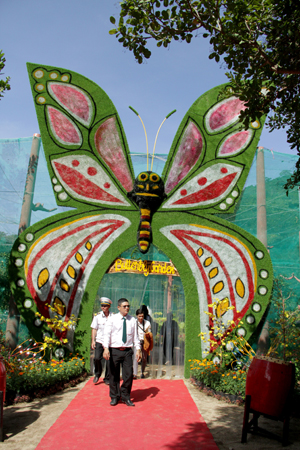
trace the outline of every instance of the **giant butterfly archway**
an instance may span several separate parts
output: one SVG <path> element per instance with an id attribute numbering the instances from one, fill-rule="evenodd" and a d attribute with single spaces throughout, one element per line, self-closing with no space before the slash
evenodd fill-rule
<path id="1" fill-rule="evenodd" d="M 236 332 L 249 339 L 259 323 L 268 304 L 272 286 L 272 266 L 267 250 L 256 238 L 238 227 L 220 218 L 220 214 L 233 212 L 241 193 L 249 171 L 263 125 L 262 119 L 252 122 L 248 131 L 242 128 L 238 118 L 241 109 L 245 107 L 240 100 L 230 95 L 230 86 L 222 86 L 228 93 L 228 98 L 220 98 L 220 86 L 209 91 L 197 99 L 183 119 L 176 134 L 161 177 L 146 170 L 135 178 L 123 127 L 114 105 L 104 91 L 91 81 L 76 73 L 60 68 L 28 64 L 29 76 L 49 172 L 57 205 L 76 208 L 36 223 L 19 236 L 12 250 L 10 273 L 12 290 L 20 312 L 34 337 L 41 341 L 45 329 L 34 317 L 37 310 L 46 317 L 57 314 L 65 321 L 72 313 L 81 318 L 75 332 L 68 332 L 69 345 L 89 360 L 90 326 L 93 304 L 100 281 L 111 264 L 121 253 L 137 244 L 142 252 L 147 252 L 151 242 L 170 258 L 179 271 L 186 299 L 186 327 L 185 376 L 189 373 L 189 359 L 198 358 L 208 350 L 208 344 L 202 344 L 198 336 L 200 332 L 213 339 L 214 333 L 206 313 L 216 296 L 235 309 L 224 309 L 222 318 L 229 331 Z M 47 303 L 56 309 L 55 314 L 46 307 Z"/>
<path id="2" fill-rule="evenodd" d="M 99 298 L 106 295 L 113 301 L 110 310 L 114 313 L 118 312 L 117 305 L 117 300 L 123 296 L 130 301 L 130 313 L 134 316 L 137 309 L 142 305 L 147 306 L 154 338 L 154 347 L 148 359 L 145 375 L 152 378 L 159 378 L 163 376 L 167 378 L 183 378 L 185 341 L 185 298 L 182 283 L 178 272 L 170 260 L 160 251 L 153 244 L 146 255 L 140 254 L 136 245 L 117 258 L 103 277 L 99 286 L 94 307 L 94 315 L 101 311 Z"/>

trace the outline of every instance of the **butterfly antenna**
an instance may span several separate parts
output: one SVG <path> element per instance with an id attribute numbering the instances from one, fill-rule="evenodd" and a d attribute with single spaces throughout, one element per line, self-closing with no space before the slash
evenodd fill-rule
<path id="1" fill-rule="evenodd" d="M 144 129 L 146 141 L 147 153 L 147 170 L 148 172 L 149 160 L 149 155 L 148 144 L 148 140 L 146 130 L 143 122 L 139 114 L 133 107 L 129 106 L 129 107 L 139 118 L 140 119 Z"/>
<path id="2" fill-rule="evenodd" d="M 164 123 L 170 116 L 176 112 L 176 110 L 174 110 L 168 114 L 164 119 L 161 124 L 157 132 L 154 144 L 152 159 L 151 167 L 151 171 L 152 171 L 154 159 L 155 150 L 156 146 L 157 138 L 161 128 Z"/>

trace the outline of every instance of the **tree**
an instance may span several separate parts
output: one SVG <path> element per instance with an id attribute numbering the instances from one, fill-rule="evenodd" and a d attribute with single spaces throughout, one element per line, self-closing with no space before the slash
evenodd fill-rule
<path id="1" fill-rule="evenodd" d="M 200 36 L 210 39 L 211 49 L 209 57 L 217 62 L 224 61 L 230 71 L 226 74 L 230 81 L 234 94 L 246 103 L 246 108 L 241 114 L 241 119 L 247 128 L 249 122 L 269 113 L 267 124 L 271 131 L 275 129 L 287 128 L 287 141 L 300 157 L 300 98 L 299 94 L 300 56 L 300 2 L 296 0 L 206 0 L 202 1 L 184 0 L 126 0 L 120 3 L 121 9 L 118 24 L 113 16 L 109 19 L 115 26 L 109 34 L 115 34 L 121 44 L 132 51 L 137 61 L 141 64 L 145 58 L 150 58 L 151 52 L 147 46 L 148 40 L 155 40 L 158 47 L 168 47 L 174 39 L 189 42 L 194 38 Z M 300 158 L 298 159 L 295 172 L 285 185 L 287 191 L 300 183 Z"/>
<path id="2" fill-rule="evenodd" d="M 3 94 L 6 90 L 10 90 L 11 88 L 9 83 L 10 79 L 10 77 L 6 77 L 6 80 L 0 80 L 0 100 L 2 96 L 3 98 Z M 4 56 L 4 54 L 1 49 L 0 52 L 0 75 L 3 75 L 2 70 L 3 68 L 4 70 L 6 60 Z"/>
<path id="3" fill-rule="evenodd" d="M 8 269 L 9 253 L 0 251 L 0 312 L 8 310 L 9 301 L 10 293 L 10 287 L 8 273 Z"/>

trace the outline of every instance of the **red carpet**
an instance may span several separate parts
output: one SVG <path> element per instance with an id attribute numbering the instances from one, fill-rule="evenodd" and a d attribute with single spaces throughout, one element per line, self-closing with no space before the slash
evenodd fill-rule
<path id="1" fill-rule="evenodd" d="M 52 450 L 58 448 L 68 450 L 100 449 L 125 450 L 144 450 L 148 449 L 163 450 L 191 449 L 204 450 L 219 450 L 206 424 L 202 418 L 183 381 L 157 380 L 140 380 L 134 381 L 131 397 L 136 406 L 129 407 L 121 403 L 114 407 L 110 406 L 109 389 L 104 383 L 94 386 L 91 379 L 72 401 L 45 435 L 35 450 Z"/>

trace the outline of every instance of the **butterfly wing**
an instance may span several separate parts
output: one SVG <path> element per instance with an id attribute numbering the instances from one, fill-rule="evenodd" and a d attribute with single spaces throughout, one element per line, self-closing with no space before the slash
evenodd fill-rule
<path id="1" fill-rule="evenodd" d="M 81 310 L 83 318 L 76 328 L 76 336 L 85 336 L 85 350 L 89 349 L 89 322 L 95 297 L 102 275 L 111 263 L 129 244 L 134 245 L 136 230 L 132 223 L 135 219 L 137 207 L 127 198 L 127 193 L 133 186 L 133 169 L 123 128 L 115 108 L 108 96 L 95 83 L 76 73 L 55 67 L 28 64 L 28 71 L 49 172 L 58 205 L 76 208 L 76 211 L 53 216 L 28 228 L 19 236 L 12 251 L 11 268 L 12 289 L 20 311 L 34 336 L 41 340 L 41 334 L 45 332 L 42 322 L 33 314 L 37 311 L 47 319 L 57 315 L 66 322 L 72 313 L 76 318 Z M 73 331 L 67 335 L 70 347 L 73 342 Z M 62 339 L 64 334 L 56 330 L 57 336 Z M 49 311 L 48 304 L 54 308 L 55 312 Z"/>
<path id="2" fill-rule="evenodd" d="M 272 266 L 269 254 L 260 241 L 240 228 L 222 219 L 209 215 L 203 215 L 199 213 L 169 213 L 165 214 L 158 212 L 154 218 L 153 225 L 155 239 L 154 244 L 171 257 L 180 274 L 184 288 L 186 304 L 187 343 L 186 354 L 186 359 L 197 358 L 196 352 L 200 344 L 198 334 L 203 333 L 207 340 L 211 339 L 220 342 L 233 329 L 248 340 L 256 328 L 267 306 L 272 287 Z M 213 312 L 211 305 L 217 297 L 221 302 L 216 314 L 221 317 L 226 331 L 222 336 L 215 336 L 208 316 L 205 311 Z M 209 344 L 201 343 L 203 355 L 210 350 Z"/>
<path id="3" fill-rule="evenodd" d="M 68 321 L 71 315 L 85 317 L 84 321 L 79 321 L 76 331 L 77 335 L 81 333 L 85 333 L 89 330 L 91 313 L 90 307 L 94 302 L 101 278 L 113 260 L 130 245 L 134 245 L 136 232 L 135 228 L 132 224 L 135 218 L 135 213 L 129 212 L 121 214 L 106 210 L 91 209 L 87 212 L 66 212 L 47 220 L 42 221 L 29 228 L 19 236 L 14 245 L 11 256 L 10 274 L 12 281 L 12 291 L 19 310 L 32 334 L 38 341 L 42 341 L 42 334 L 49 331 L 35 315 L 36 310 L 47 319 L 56 315 L 64 322 Z M 74 332 L 70 330 L 67 336 L 56 330 L 56 334 L 59 339 L 68 337 L 68 348 L 72 349 Z M 47 304 L 51 305 L 56 311 L 49 310 Z M 88 306 L 88 296 L 93 299 Z M 90 340 L 88 336 L 87 347 Z"/>
<path id="4" fill-rule="evenodd" d="M 186 376 L 188 376 L 188 360 L 199 356 L 196 354 L 201 344 L 203 358 L 210 349 L 209 339 L 220 345 L 226 336 L 233 330 L 248 339 L 256 328 L 268 304 L 272 286 L 272 266 L 268 252 L 260 241 L 238 227 L 216 217 L 211 214 L 233 212 L 236 203 L 240 196 L 251 165 L 262 129 L 264 119 L 253 121 L 247 131 L 239 121 L 239 112 L 246 107 L 238 98 L 230 95 L 230 86 L 223 85 L 206 92 L 191 107 L 185 116 L 174 139 L 163 174 L 167 198 L 156 215 L 154 222 L 154 242 L 171 257 L 181 276 L 185 292 L 187 332 L 186 339 Z M 209 316 L 205 312 L 216 315 L 223 324 L 224 332 L 217 335 Z M 215 311 L 212 306 L 216 298 L 220 301 Z M 220 91 L 228 92 L 228 98 L 221 98 Z M 205 341 L 200 343 L 199 333 L 204 336 Z"/>
<path id="5" fill-rule="evenodd" d="M 162 176 L 165 181 L 165 190 L 168 197 L 160 209 L 176 211 L 202 210 L 206 213 L 215 213 L 232 212 L 240 195 L 250 169 L 260 135 L 263 127 L 264 119 L 257 120 L 251 123 L 248 130 L 244 129 L 239 121 L 239 112 L 246 107 L 238 98 L 232 96 L 225 99 L 220 99 L 220 91 L 230 90 L 230 86 L 222 85 L 212 89 L 197 99 L 188 111 L 183 120 L 174 139 Z"/>
<path id="6" fill-rule="evenodd" d="M 134 175 L 125 134 L 120 119 L 112 102 L 104 91 L 94 83 L 81 75 L 61 68 L 28 64 L 28 71 L 46 158 L 55 196 L 58 205 L 80 208 L 85 208 L 84 204 L 92 204 L 105 208 L 109 207 L 123 209 L 137 209 L 127 197 L 127 192 L 132 190 Z"/>

